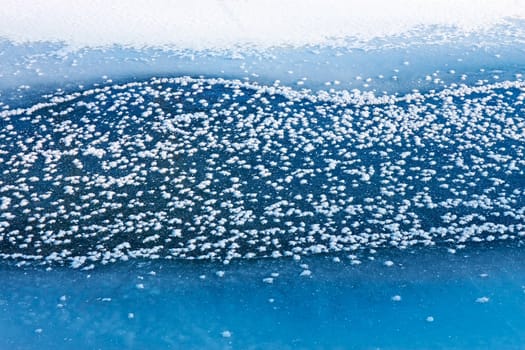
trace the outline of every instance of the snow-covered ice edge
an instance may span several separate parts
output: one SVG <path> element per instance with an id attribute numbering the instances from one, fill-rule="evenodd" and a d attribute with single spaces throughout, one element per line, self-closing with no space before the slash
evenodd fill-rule
<path id="1" fill-rule="evenodd" d="M 390 1 L 382 0 L 323 0 L 257 1 L 253 0 L 237 1 L 205 0 L 196 2 L 157 0 L 153 1 L 127 0 L 76 2 L 60 0 L 39 1 L 29 0 L 3 0 L 0 9 L 0 37 L 17 42 L 58 41 L 75 48 L 119 45 L 133 47 L 166 47 L 195 50 L 212 49 L 225 49 L 240 46 L 252 46 L 259 47 L 321 45 L 345 38 L 366 41 L 379 38 L 406 34 L 421 26 L 432 27 L 448 27 L 463 33 L 482 32 L 508 21 L 525 19 L 525 7 L 521 1 L 513 0 L 488 1 L 453 0 L 431 1 L 403 0 Z"/>

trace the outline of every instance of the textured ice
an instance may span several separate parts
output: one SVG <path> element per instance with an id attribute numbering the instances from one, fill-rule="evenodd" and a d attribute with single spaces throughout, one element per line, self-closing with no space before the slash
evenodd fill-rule
<path id="1" fill-rule="evenodd" d="M 520 348 L 524 342 L 524 303 L 525 157 L 524 9 L 520 1 L 384 1 L 199 1 L 92 1 L 85 3 L 54 0 L 43 2 L 5 0 L 0 7 L 0 336 L 0 349 L 139 349 L 456 348 Z"/>
<path id="2" fill-rule="evenodd" d="M 59 264 L 81 269 L 132 258 L 165 259 L 213 259 L 227 263 L 236 258 L 295 257 L 311 254 L 347 252 L 354 264 L 361 262 L 350 253 L 367 248 L 396 247 L 402 249 L 418 244 L 462 248 L 466 242 L 485 242 L 520 239 L 525 234 L 524 171 L 524 109 L 525 84 L 520 80 L 471 86 L 457 85 L 438 92 L 415 92 L 403 96 L 381 95 L 356 91 L 313 92 L 274 85 L 269 86 L 235 80 L 182 78 L 161 78 L 104 86 L 68 94 L 58 93 L 32 106 L 0 111 L 0 159 L 2 212 L 0 226 L 0 256 L 20 263 Z M 312 273 L 306 267 L 303 276 Z"/>

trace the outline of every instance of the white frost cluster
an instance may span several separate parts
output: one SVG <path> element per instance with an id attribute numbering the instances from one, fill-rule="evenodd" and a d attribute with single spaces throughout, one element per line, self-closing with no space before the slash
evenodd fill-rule
<path id="1" fill-rule="evenodd" d="M 234 259 L 267 257 L 300 260 L 303 255 L 333 253 L 340 257 L 347 256 L 351 265 L 361 264 L 358 251 L 389 247 L 403 249 L 416 245 L 445 245 L 451 253 L 471 242 L 518 240 L 525 236 L 525 192 L 523 185 L 525 166 L 525 108 L 521 97 L 525 92 L 525 84 L 519 80 L 473 86 L 459 85 L 438 92 L 414 93 L 403 96 L 376 96 L 355 91 L 311 93 L 278 86 L 264 86 L 236 80 L 180 78 L 155 79 L 90 89 L 79 93 L 55 96 L 45 103 L 23 109 L 0 110 L 0 258 L 84 268 L 129 259 L 213 259 L 228 263 Z M 311 277 L 312 271 L 305 265 L 299 275 Z M 274 283 L 278 275 L 270 275 L 263 282 Z M 385 261 L 384 266 L 394 266 L 394 261 Z"/>

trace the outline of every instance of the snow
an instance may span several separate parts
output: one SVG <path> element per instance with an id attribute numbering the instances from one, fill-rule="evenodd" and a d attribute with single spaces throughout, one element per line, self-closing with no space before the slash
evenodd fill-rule
<path id="1" fill-rule="evenodd" d="M 482 297 L 480 297 L 476 299 L 476 302 L 478 303 L 485 304 L 483 303 L 487 303 L 491 300 L 488 297 L 484 296 Z"/>
<path id="2" fill-rule="evenodd" d="M 410 0 L 370 0 L 366 1 L 350 0 L 292 0 L 284 2 L 276 0 L 260 1 L 255 0 L 237 1 L 204 0 L 199 2 L 158 0 L 153 1 L 137 0 L 115 0 L 110 3 L 100 0 L 85 2 L 75 2 L 63 0 L 52 0 L 41 2 L 30 0 L 3 0 L 0 10 L 0 37 L 20 42 L 33 41 L 59 41 L 68 43 L 71 47 L 102 46 L 119 45 L 140 48 L 145 46 L 172 47 L 187 49 L 216 49 L 233 48 L 246 44 L 262 47 L 289 45 L 293 46 L 316 45 L 350 37 L 362 40 L 402 34 L 421 26 L 439 26 L 454 27 L 463 32 L 475 31 L 499 24 L 508 19 L 525 19 L 525 7 L 520 0 L 481 1 L 459 0 L 426 1 Z"/>
<path id="3" fill-rule="evenodd" d="M 226 330 L 221 333 L 222 337 L 226 338 L 230 338 L 232 335 L 232 333 L 230 331 Z"/>

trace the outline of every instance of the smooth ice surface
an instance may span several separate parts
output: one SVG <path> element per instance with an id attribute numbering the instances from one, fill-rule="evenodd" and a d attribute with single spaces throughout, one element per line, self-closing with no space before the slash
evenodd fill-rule
<path id="1" fill-rule="evenodd" d="M 361 265 L 352 264 L 350 259 L 340 255 L 340 260 L 319 256 L 296 262 L 289 259 L 273 260 L 241 261 L 225 266 L 209 263 L 182 262 L 162 263 L 123 263 L 89 272 L 60 269 L 47 272 L 39 270 L 2 268 L 0 292 L 0 348 L 11 349 L 203 349 L 411 349 L 434 348 L 461 349 L 486 348 L 519 349 L 525 341 L 525 255 L 521 246 L 482 246 L 463 249 L 452 255 L 441 249 L 426 248 L 403 252 L 395 251 L 364 252 Z M 393 261 L 393 266 L 385 266 L 384 261 Z"/>
<path id="2" fill-rule="evenodd" d="M 515 42 L 517 38 L 525 38 L 518 33 L 524 25 L 520 23 L 507 32 L 504 26 L 489 35 L 460 36 L 452 43 L 448 42 L 438 43 L 426 42 L 423 38 L 408 42 L 401 37 L 369 43 L 370 48 L 354 48 L 352 42 L 339 47 L 318 46 L 294 48 L 271 48 L 262 52 L 244 51 L 239 52 L 225 51 L 221 53 L 150 49 L 139 49 L 116 47 L 67 51 L 65 44 L 38 43 L 16 44 L 10 41 L 0 41 L 0 56 L 2 60 L 0 67 L 0 94 L 4 99 L 14 93 L 15 101 L 8 101 L 10 105 L 19 106 L 24 103 L 22 97 L 27 94 L 48 93 L 58 88 L 68 91 L 78 91 L 95 83 L 122 82 L 148 79 L 153 76 L 179 76 L 235 78 L 271 86 L 276 81 L 299 90 L 305 88 L 316 90 L 349 90 L 372 91 L 376 93 L 404 94 L 416 89 L 423 91 L 431 89 L 439 90 L 453 83 L 476 84 L 479 80 L 496 81 L 515 79 L 515 74 L 524 72 L 523 46 Z"/>

